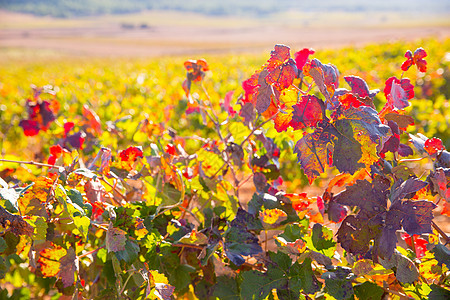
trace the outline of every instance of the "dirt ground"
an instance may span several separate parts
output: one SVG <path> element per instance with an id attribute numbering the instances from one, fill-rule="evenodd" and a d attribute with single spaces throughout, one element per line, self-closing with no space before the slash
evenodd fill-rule
<path id="1" fill-rule="evenodd" d="M 450 36 L 450 24 L 394 26 L 386 26 L 380 23 L 376 26 L 367 26 L 363 23 L 359 26 L 332 26 L 340 22 L 317 25 L 299 25 L 293 21 L 284 23 L 283 22 L 241 21 L 234 19 L 218 19 L 195 16 L 186 17 L 184 21 L 177 22 L 178 16 L 170 15 L 165 19 L 173 19 L 164 21 L 164 15 L 142 15 L 126 19 L 104 18 L 95 18 L 67 20 L 34 17 L 0 11 L 0 49 L 25 49 L 35 51 L 49 51 L 60 55 L 106 57 L 153 57 L 157 56 L 226 53 L 258 53 L 272 49 L 274 44 L 280 43 L 289 45 L 294 49 L 309 47 L 317 49 L 353 45 L 358 46 L 371 43 L 401 40 L 413 40 L 431 36 L 442 38 Z"/>

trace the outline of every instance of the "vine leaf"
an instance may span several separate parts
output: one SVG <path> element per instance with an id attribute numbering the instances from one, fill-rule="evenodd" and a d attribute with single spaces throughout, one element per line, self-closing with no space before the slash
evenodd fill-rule
<path id="1" fill-rule="evenodd" d="M 303 70 L 306 76 L 310 76 L 314 81 L 319 89 L 319 90 L 325 97 L 329 101 L 331 101 L 331 97 L 333 96 L 334 92 L 339 86 L 339 73 L 337 69 L 334 65 L 330 64 L 323 64 L 317 59 L 313 59 L 304 66 Z"/>
<path id="2" fill-rule="evenodd" d="M 230 91 L 228 92 L 227 92 L 224 98 L 224 101 L 220 103 L 221 106 L 223 110 L 227 112 L 230 117 L 233 118 L 237 112 L 234 110 L 231 104 L 231 102 L 234 91 Z"/>
<path id="3" fill-rule="evenodd" d="M 255 217 L 244 210 L 239 208 L 235 219 L 231 223 L 228 229 L 224 234 L 224 238 L 225 240 L 224 244 L 225 252 L 227 256 L 232 262 L 238 266 L 242 265 L 245 261 L 242 256 L 254 255 L 262 252 L 262 249 L 258 242 L 258 237 L 247 228 L 249 221 L 253 219 L 252 223 L 256 222 Z"/>
<path id="4" fill-rule="evenodd" d="M 87 104 L 84 104 L 82 108 L 82 114 L 87 121 L 89 128 L 92 128 L 94 132 L 98 135 L 102 135 L 102 127 L 100 118 L 94 110 L 90 108 Z"/>
<path id="5" fill-rule="evenodd" d="M 408 258 L 396 250 L 395 250 L 392 256 L 388 259 L 381 259 L 380 263 L 387 269 L 395 268 L 395 275 L 398 280 L 403 283 L 412 283 L 419 279 L 419 272 L 417 268 L 413 262 Z"/>
<path id="6" fill-rule="evenodd" d="M 140 156 L 142 159 L 143 155 L 142 147 L 131 146 L 126 149 L 119 152 L 119 159 L 117 162 L 113 162 L 110 167 L 113 167 L 124 170 L 129 171 L 133 170 L 133 164 Z"/>
<path id="7" fill-rule="evenodd" d="M 186 93 L 186 95 L 189 95 L 192 82 L 197 82 L 201 81 L 204 77 L 205 75 L 205 71 L 208 71 L 209 69 L 207 62 L 203 59 L 200 59 L 196 60 L 189 60 L 184 62 L 184 66 L 187 71 L 186 78 L 187 79 L 183 82 L 182 86 Z"/>
<path id="8" fill-rule="evenodd" d="M 291 259 L 287 254 L 280 252 L 275 253 L 269 252 L 269 260 L 266 265 L 268 271 L 262 272 L 254 270 L 242 273 L 241 294 L 241 299 L 265 299 L 273 289 L 277 289 L 277 296 L 281 299 L 299 299 L 301 289 L 307 294 L 313 294 L 320 290 L 320 284 L 314 275 L 311 266 L 311 258 L 306 258 L 301 265 L 296 261 L 293 265 Z"/>
<path id="9" fill-rule="evenodd" d="M 59 105 L 56 100 L 50 101 L 42 100 L 36 95 L 34 100 L 28 99 L 26 104 L 26 108 L 29 115 L 29 119 L 21 120 L 18 125 L 23 128 L 25 136 L 34 136 L 38 134 L 40 130 L 47 131 L 51 123 L 56 119 L 55 114 Z"/>
<path id="10" fill-rule="evenodd" d="M 126 241 L 127 240 L 126 235 L 127 233 L 123 230 L 122 229 L 113 227 L 111 223 L 110 223 L 107 231 L 106 238 L 106 249 L 110 252 L 114 252 L 121 251 L 125 249 Z"/>
<path id="11" fill-rule="evenodd" d="M 325 106 L 322 100 L 313 95 L 307 95 L 301 97 L 299 103 L 292 106 L 293 109 L 292 118 L 289 124 L 295 130 L 301 129 L 307 127 L 315 127 L 318 122 L 322 121 L 325 113 Z"/>
<path id="12" fill-rule="evenodd" d="M 20 216 L 9 213 L 6 209 L 1 206 L 0 207 L 0 225 L 4 228 L 8 229 L 17 236 L 22 235 L 32 236 L 34 231 L 34 228 L 30 225 Z"/>
<path id="13" fill-rule="evenodd" d="M 374 98 L 375 96 L 379 91 L 379 89 L 371 90 L 369 90 L 369 88 L 366 82 L 361 78 L 357 76 L 345 76 L 344 79 L 350 86 L 351 88 L 351 92 L 359 97 L 363 98 L 367 97 Z"/>
<path id="14" fill-rule="evenodd" d="M 441 244 L 437 244 L 432 250 L 430 250 L 434 255 L 435 259 L 437 260 L 439 265 L 442 266 L 444 263 L 449 269 L 450 265 L 450 250 L 445 246 Z"/>
<path id="15" fill-rule="evenodd" d="M 259 73 L 258 82 L 258 86 L 256 99 L 255 106 L 258 112 L 261 113 L 265 112 L 269 107 L 272 101 L 272 99 L 275 95 L 271 87 L 266 81 L 266 77 L 267 77 L 269 73 L 266 68 L 263 71 Z"/>
<path id="16" fill-rule="evenodd" d="M 271 57 L 268 61 L 266 68 L 268 72 L 265 79 L 268 84 L 275 87 L 279 91 L 288 88 L 296 77 L 298 72 L 296 64 L 294 60 L 290 56 L 290 47 L 285 45 L 277 44 L 271 52 Z"/>
<path id="17" fill-rule="evenodd" d="M 299 70 L 303 70 L 304 65 L 308 62 L 309 55 L 313 55 L 315 52 L 315 50 L 311 48 L 303 48 L 303 49 L 299 51 L 294 54 L 296 65 L 298 69 Z"/>
<path id="18" fill-rule="evenodd" d="M 60 276 L 64 286 L 64 288 L 68 287 L 73 285 L 75 281 L 75 273 L 77 270 L 77 260 L 75 252 L 73 248 L 69 248 L 67 251 L 67 254 L 60 259 L 59 276 Z"/>
<path id="19" fill-rule="evenodd" d="M 374 253 L 384 258 L 388 258 L 392 256 L 397 242 L 396 231 L 402 228 L 410 235 L 415 234 L 431 233 L 432 210 L 437 206 L 433 203 L 425 200 L 417 201 L 408 200 L 404 201 L 400 200 L 403 196 L 409 194 L 413 196 L 420 186 L 424 184 L 414 180 L 406 183 L 395 191 L 397 200 L 391 204 L 389 210 L 387 206 L 390 184 L 388 180 L 380 177 L 374 177 L 372 184 L 366 180 L 359 180 L 353 185 L 346 188 L 346 190 L 336 195 L 333 200 L 342 205 L 355 206 L 360 208 L 356 216 L 352 215 L 346 217 L 343 222 L 337 233 L 338 241 L 344 249 L 355 254 L 365 254 L 369 249 L 369 241 L 374 239 Z"/>
<path id="20" fill-rule="evenodd" d="M 38 264 L 41 272 L 44 277 L 53 277 L 57 276 L 60 270 L 61 260 L 67 253 L 67 250 L 61 247 L 62 246 L 55 245 L 51 242 L 51 247 L 41 250 L 39 254 Z"/>
<path id="21" fill-rule="evenodd" d="M 18 204 L 19 210 L 22 215 L 32 215 L 41 216 L 45 218 L 49 217 L 48 216 L 44 204 L 46 202 L 54 183 L 56 176 L 52 176 L 48 177 L 40 177 L 36 179 L 26 191 L 21 196 L 18 200 Z"/>
<path id="22" fill-rule="evenodd" d="M 354 276 L 349 268 L 338 266 L 335 270 L 329 271 L 322 274 L 321 278 L 325 280 L 325 288 L 328 293 L 335 298 L 339 300 L 348 299 L 354 295 L 353 288 L 351 282 Z"/>
<path id="23" fill-rule="evenodd" d="M 328 132 L 324 131 L 324 129 L 319 127 L 313 133 L 304 135 L 296 144 L 294 148 L 294 153 L 297 154 L 298 161 L 308 179 L 311 184 L 317 176 L 324 172 L 327 163 L 331 165 L 332 150 L 336 137 Z"/>
<path id="24" fill-rule="evenodd" d="M 427 56 L 426 52 L 422 47 L 418 48 L 414 51 L 414 55 L 409 49 L 405 54 L 406 60 L 401 66 L 402 71 L 407 71 L 412 65 L 416 65 L 419 71 L 422 72 L 426 72 L 427 68 L 427 62 L 423 58 Z"/>
<path id="25" fill-rule="evenodd" d="M 391 77 L 386 81 L 384 91 L 387 101 L 386 105 L 400 109 L 407 108 L 410 104 L 408 100 L 412 99 L 414 96 L 414 86 L 411 84 L 409 79 L 405 78 L 400 80 L 395 77 Z"/>
<path id="26" fill-rule="evenodd" d="M 399 200 L 406 198 L 411 198 L 413 197 L 408 197 L 408 195 L 413 195 L 418 191 L 428 185 L 428 183 L 417 178 L 408 178 L 405 182 L 401 179 L 396 182 L 393 187 L 393 191 L 391 195 L 391 200 L 393 203 Z"/>

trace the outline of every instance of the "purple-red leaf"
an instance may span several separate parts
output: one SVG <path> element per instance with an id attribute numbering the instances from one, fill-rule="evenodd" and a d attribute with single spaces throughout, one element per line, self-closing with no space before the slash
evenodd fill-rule
<path id="1" fill-rule="evenodd" d="M 407 71 L 412 65 L 416 65 L 419 71 L 422 72 L 426 72 L 427 66 L 427 62 L 423 58 L 427 56 L 426 52 L 422 47 L 415 49 L 414 56 L 410 50 L 409 50 L 405 53 L 405 57 L 408 59 L 402 64 L 401 68 L 403 71 Z"/>
<path id="2" fill-rule="evenodd" d="M 323 120 L 324 111 L 325 109 L 324 104 L 322 100 L 313 95 L 307 95 L 301 97 L 300 102 L 291 107 L 294 109 L 293 113 L 292 118 L 289 124 L 292 127 L 296 130 L 301 129 L 307 127 L 316 127 L 317 123 Z"/>
<path id="3" fill-rule="evenodd" d="M 387 100 L 387 104 L 394 107 L 398 109 L 402 109 L 407 107 L 411 104 L 408 101 L 414 97 L 414 86 L 411 84 L 409 79 L 405 78 L 400 80 L 395 77 L 391 77 L 386 81 L 384 91 Z"/>
<path id="4" fill-rule="evenodd" d="M 346 82 L 350 85 L 352 93 L 362 98 L 368 97 L 373 98 L 379 91 L 379 89 L 369 91 L 369 88 L 366 82 L 361 78 L 357 76 L 345 76 L 344 78 Z"/>
<path id="5" fill-rule="evenodd" d="M 333 96 L 334 92 L 339 86 L 339 73 L 337 69 L 334 65 L 329 64 L 323 65 L 318 59 L 314 59 L 305 65 L 304 70 L 305 75 L 312 77 L 318 88 L 321 93 L 325 96 L 327 100 L 331 101 L 331 97 Z"/>
<path id="6" fill-rule="evenodd" d="M 418 201 L 413 201 L 409 200 L 402 203 L 402 210 L 405 215 L 402 222 L 403 227 L 406 232 L 410 235 L 417 234 L 432 233 L 431 224 L 433 217 L 432 210 L 437 206 L 432 202 L 424 200 Z"/>
<path id="7" fill-rule="evenodd" d="M 236 112 L 233 108 L 231 104 L 232 94 L 233 96 L 234 91 L 230 91 L 225 95 L 223 103 L 220 103 L 221 106 L 223 110 L 225 110 L 229 115 L 232 119 L 235 116 Z"/>
<path id="8" fill-rule="evenodd" d="M 335 137 L 328 132 L 324 132 L 323 128 L 319 128 L 313 133 L 304 135 L 295 145 L 294 152 L 297 154 L 298 160 L 310 183 L 325 170 L 325 167 L 330 160 L 332 154 L 331 150 L 334 143 Z"/>

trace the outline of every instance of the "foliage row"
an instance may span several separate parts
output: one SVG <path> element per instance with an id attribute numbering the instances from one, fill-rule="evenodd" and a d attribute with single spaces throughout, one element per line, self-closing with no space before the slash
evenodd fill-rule
<path id="1" fill-rule="evenodd" d="M 426 50 L 406 51 L 401 76 L 388 78 L 383 86 L 384 103 L 379 110 L 374 101 L 380 91 L 371 89 L 359 76 L 343 76 L 350 89 L 340 88 L 340 75 L 336 66 L 322 63 L 311 49 L 302 49 L 291 57 L 290 48 L 284 45 L 276 45 L 267 62 L 242 84 L 244 94 L 237 97 L 230 91 L 221 100 L 210 97 L 203 80 L 210 67 L 204 59 L 185 61 L 186 79 L 182 85 L 186 95 L 185 113 L 191 118 L 191 126 L 203 128 L 206 136 L 182 136 L 167 124 L 173 116 L 167 111 L 157 112 L 163 122 L 146 118 L 131 130 L 132 136 L 142 136 L 144 145 L 128 145 L 120 151 L 104 146 L 105 131 L 120 138 L 121 132 L 117 122 L 104 125 L 94 109 L 84 104 L 81 118 L 59 120 L 60 105 L 57 91 L 50 86 L 34 87 L 19 124 L 30 142 L 56 126 L 55 144 L 48 147 L 47 163 L 5 160 L 10 164 L 37 165 L 43 172 L 27 184 L 18 180 L 18 168 L 1 169 L 0 244 L 0 275 L 2 279 L 2 298 L 11 298 L 66 295 L 81 299 L 103 298 L 156 299 L 188 298 L 209 299 L 373 299 L 411 297 L 417 299 L 448 297 L 450 252 L 446 245 L 449 239 L 434 221 L 434 211 L 438 206 L 448 217 L 450 197 L 450 154 L 440 139 L 404 133 L 415 123 L 406 110 L 415 94 L 413 82 L 403 75 L 412 67 L 427 72 Z M 286 192 L 285 165 L 291 166 L 294 158 L 311 185 L 329 177 L 320 194 Z M 249 184 L 254 192 L 248 202 L 243 191 Z"/>

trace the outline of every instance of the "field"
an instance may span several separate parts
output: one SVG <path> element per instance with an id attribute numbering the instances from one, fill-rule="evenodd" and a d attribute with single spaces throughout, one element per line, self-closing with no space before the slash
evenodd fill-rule
<path id="1" fill-rule="evenodd" d="M 367 286 L 377 294 L 422 299 L 432 293 L 445 296 L 449 285 L 448 250 L 439 241 L 448 242 L 449 189 L 447 169 L 436 175 L 441 156 L 450 148 L 450 44 L 448 20 L 436 18 L 423 24 L 392 26 L 401 19 L 396 15 L 359 16 L 363 27 L 354 29 L 343 14 L 328 15 L 341 27 L 325 27 L 323 15 L 304 15 L 305 24 L 296 25 L 290 15 L 275 19 L 212 18 L 194 14 L 154 13 L 67 20 L 36 17 L 0 12 L 0 218 L 0 298 L 36 297 L 49 299 L 90 298 L 172 299 L 205 299 L 209 298 L 251 299 L 304 299 L 325 293 L 328 299 L 366 298 Z M 363 78 L 370 89 L 382 90 L 374 96 L 354 98 L 353 102 L 324 106 L 321 98 L 338 87 L 323 83 L 307 68 L 287 85 L 275 79 L 270 95 L 282 85 L 277 105 L 271 97 L 265 110 L 252 106 L 253 119 L 244 109 L 248 103 L 250 79 L 268 61 L 289 65 L 289 59 L 276 60 L 285 46 L 273 47 L 279 41 L 290 46 L 291 55 L 305 47 L 317 48 L 310 56 L 338 67 L 341 88 L 352 89 L 342 78 L 353 75 Z M 414 122 L 400 127 L 398 141 L 414 148 L 414 154 L 400 159 L 398 145 L 381 156 L 373 138 L 358 123 L 378 134 L 388 126 L 356 119 L 355 134 L 349 125 L 356 117 L 341 118 L 342 110 L 382 111 L 392 91 L 384 91 L 386 80 L 394 75 L 402 79 L 403 98 L 409 87 L 406 76 L 415 87 L 410 107 L 400 100 L 400 115 L 413 117 Z M 394 202 L 433 207 L 434 221 L 442 231 L 431 230 L 431 211 L 417 216 L 420 227 L 408 225 L 404 211 L 392 217 L 400 226 L 389 232 L 390 244 L 385 246 L 380 232 L 364 241 L 366 233 L 349 235 L 359 248 L 349 248 L 338 229 L 350 230 L 359 224 L 350 224 L 358 209 L 383 221 L 372 228 L 381 231 L 389 213 L 394 213 Z M 375 184 L 364 198 L 378 187 L 391 195 L 379 214 L 359 203 L 348 209 L 340 208 L 337 220 L 331 217 L 333 204 L 341 206 L 329 191 L 352 193 L 368 179 Z M 332 168 L 306 165 L 296 154 L 302 139 L 327 122 L 338 138 L 330 140 L 321 156 Z M 321 109 L 321 122 L 301 118 L 281 131 L 278 115 L 286 115 L 303 101 L 301 88 Z M 426 49 L 427 72 L 419 72 L 414 64 L 406 74 L 401 69 L 406 50 Z M 429 140 L 417 151 L 407 133 L 440 139 Z M 413 234 L 409 248 L 401 235 Z M 434 244 L 435 252 L 427 250 L 423 243 Z M 378 121 L 386 116 L 381 113 L 370 116 Z M 394 133 L 396 123 L 384 119 Z M 396 259 L 383 261 L 393 254 Z"/>
<path id="2" fill-rule="evenodd" d="M 382 41 L 411 40 L 433 36 L 437 38 L 444 38 L 450 36 L 450 29 L 447 15 L 407 14 L 388 12 L 345 13 L 341 12 L 322 14 L 315 12 L 286 12 L 263 18 L 214 17 L 191 13 L 167 12 L 148 12 L 119 16 L 88 17 L 73 19 L 58 19 L 47 17 L 37 17 L 14 13 L 0 11 L 0 49 L 28 49 L 35 53 L 49 52 L 54 55 L 109 57 L 149 57 L 173 55 L 190 55 L 210 53 L 260 53 L 270 50 L 274 44 L 281 43 L 287 44 L 294 48 L 310 47 L 322 49 L 352 45 L 359 46 Z"/>

